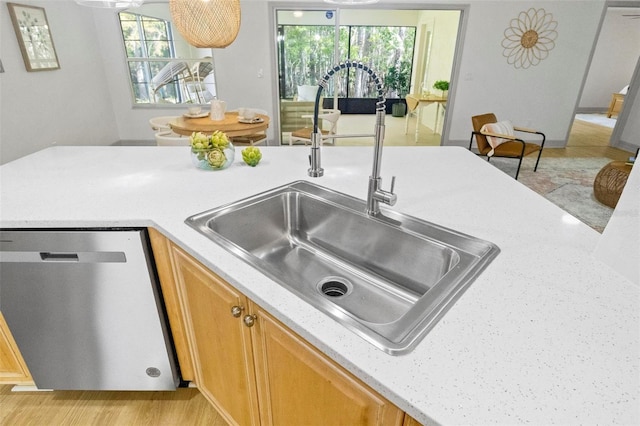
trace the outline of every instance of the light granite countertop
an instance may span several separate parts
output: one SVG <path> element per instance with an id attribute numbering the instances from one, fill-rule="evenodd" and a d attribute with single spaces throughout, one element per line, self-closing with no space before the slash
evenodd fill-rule
<path id="1" fill-rule="evenodd" d="M 465 149 L 452 147 L 385 147 L 381 165 L 386 189 L 392 175 L 396 175 L 398 200 L 393 209 L 493 242 L 501 248 L 501 252 L 412 353 L 394 357 L 382 352 L 183 223 L 190 215 L 297 180 L 307 180 L 364 199 L 373 156 L 371 147 L 325 147 L 322 152 L 325 177 L 307 177 L 309 147 L 263 147 L 263 160 L 255 169 L 242 164 L 238 150 L 235 163 L 227 170 L 212 173 L 196 169 L 190 162 L 188 147 L 71 147 L 57 146 L 0 166 L 0 227 L 5 228 L 61 228 L 149 226 L 159 230 L 268 311 L 407 412 L 424 424 L 640 424 L 640 289 L 592 255 L 601 235 Z"/>

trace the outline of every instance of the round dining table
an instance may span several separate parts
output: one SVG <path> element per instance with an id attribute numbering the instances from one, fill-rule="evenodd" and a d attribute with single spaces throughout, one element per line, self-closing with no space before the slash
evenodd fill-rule
<path id="1" fill-rule="evenodd" d="M 190 136 L 194 132 L 201 132 L 205 134 L 210 134 L 217 130 L 224 132 L 229 137 L 233 137 L 253 135 L 264 131 L 268 128 L 270 119 L 267 115 L 257 114 L 255 118 L 249 122 L 240 122 L 238 112 L 226 112 L 224 120 L 211 120 L 210 116 L 195 118 L 191 118 L 184 115 L 171 120 L 168 124 L 175 133 L 182 135 Z"/>

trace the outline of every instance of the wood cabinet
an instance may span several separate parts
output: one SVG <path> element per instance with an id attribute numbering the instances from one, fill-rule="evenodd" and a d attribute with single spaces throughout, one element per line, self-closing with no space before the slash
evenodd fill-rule
<path id="1" fill-rule="evenodd" d="M 172 244 L 162 234 L 153 228 L 149 228 L 148 232 L 155 262 L 170 329 L 179 365 L 181 377 L 184 381 L 194 381 L 195 378 L 191 353 L 188 343 L 182 310 L 177 287 L 175 283 L 173 259 L 171 252 Z"/>
<path id="2" fill-rule="evenodd" d="M 177 246 L 169 244 L 175 280 L 180 300 L 198 387 L 230 424 L 251 425 L 320 425 L 337 424 L 360 425 L 403 425 L 405 415 L 401 410 L 312 346 Z"/>
<path id="3" fill-rule="evenodd" d="M 230 424 L 259 425 L 257 397 L 252 359 L 251 330 L 242 323 L 243 308 L 247 306 L 246 298 L 190 257 L 180 249 L 174 246 L 172 251 L 175 263 L 175 274 L 183 305 L 191 350 L 195 368 L 196 383 L 199 389 Z M 234 316 L 231 311 L 236 306 L 241 316 Z"/>
<path id="4" fill-rule="evenodd" d="M 405 414 L 392 404 L 320 352 L 256 305 L 250 302 L 250 311 L 257 316 L 253 330 L 254 359 L 260 402 L 260 412 L 263 425 L 401 425 Z"/>
<path id="5" fill-rule="evenodd" d="M 20 353 L 15 341 L 1 312 L 0 313 L 0 384 L 10 384 L 33 385 L 33 381 L 26 365 Z"/>

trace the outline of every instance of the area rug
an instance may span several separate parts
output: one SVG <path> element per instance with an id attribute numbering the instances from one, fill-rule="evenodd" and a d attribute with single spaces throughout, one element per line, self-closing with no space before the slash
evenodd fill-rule
<path id="1" fill-rule="evenodd" d="M 581 221 L 599 232 L 603 231 L 613 212 L 613 209 L 597 201 L 593 193 L 593 182 L 600 169 L 612 160 L 605 158 L 541 158 L 537 171 L 533 171 L 536 158 L 533 156 L 524 158 L 518 181 L 549 200 Z M 509 175 L 514 177 L 517 166 L 517 160 L 512 159 L 494 158 L 490 163 Z"/>

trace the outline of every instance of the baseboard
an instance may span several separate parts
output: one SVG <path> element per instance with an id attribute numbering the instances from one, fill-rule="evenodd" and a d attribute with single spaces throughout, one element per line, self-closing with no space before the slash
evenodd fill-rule
<path id="1" fill-rule="evenodd" d="M 636 153 L 639 148 L 640 148 L 638 145 L 620 140 L 614 145 L 613 144 L 614 147 L 620 149 L 634 153 Z"/>

